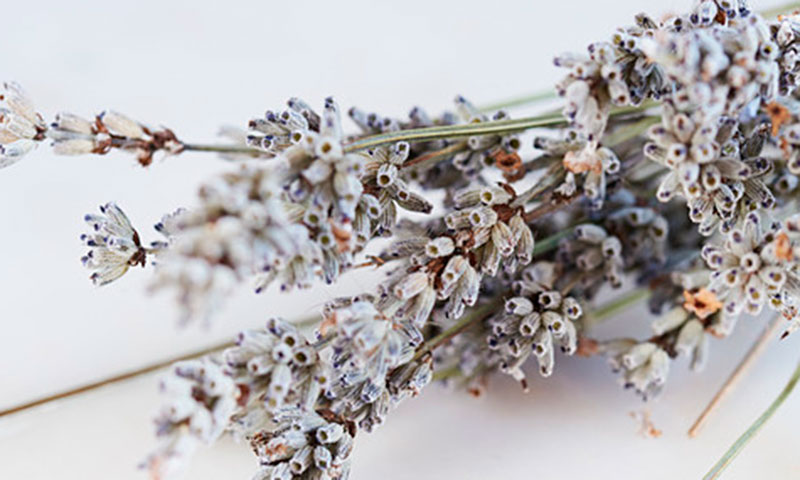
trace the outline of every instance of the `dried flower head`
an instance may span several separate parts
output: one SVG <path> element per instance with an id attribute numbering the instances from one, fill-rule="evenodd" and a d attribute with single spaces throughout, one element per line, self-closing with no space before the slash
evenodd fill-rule
<path id="1" fill-rule="evenodd" d="M 44 139 L 47 128 L 42 116 L 35 111 L 33 103 L 21 86 L 14 82 L 4 82 L 2 92 L 0 92 L 0 168 L 6 167 L 18 161 Z"/>
<path id="2" fill-rule="evenodd" d="M 486 341 L 490 349 L 496 350 L 502 359 L 500 369 L 526 385 L 525 376 L 521 367 L 532 353 L 538 361 L 540 374 L 545 377 L 552 375 L 554 364 L 554 352 L 557 346 L 567 355 L 575 354 L 577 347 L 577 329 L 574 322 L 582 316 L 582 308 L 575 298 L 563 295 L 560 291 L 553 289 L 556 279 L 556 270 L 552 264 L 534 264 L 526 269 L 515 284 L 515 293 L 519 295 L 506 300 L 504 312 L 493 317 L 489 321 L 491 331 Z"/>
<path id="3" fill-rule="evenodd" d="M 232 378 L 240 392 L 238 401 L 244 412 L 233 416 L 233 422 L 240 433 L 249 434 L 262 427 L 273 413 L 285 407 L 313 409 L 319 396 L 330 382 L 326 365 L 319 361 L 318 352 L 294 326 L 278 318 L 270 318 L 264 330 L 250 330 L 239 333 L 236 346 L 224 350 L 225 373 Z"/>
<path id="4" fill-rule="evenodd" d="M 93 271 L 90 278 L 97 285 L 105 285 L 119 278 L 127 272 L 130 267 L 138 265 L 145 266 L 147 251 L 142 245 L 138 234 L 123 211 L 115 203 L 111 202 L 100 206 L 100 214 L 87 214 L 84 218 L 90 228 L 90 232 L 81 235 L 81 239 L 90 250 L 81 258 L 83 265 Z"/>
<path id="5" fill-rule="evenodd" d="M 288 408 L 276 413 L 274 417 L 276 428 L 256 433 L 249 441 L 260 463 L 260 468 L 253 478 L 257 480 L 303 478 L 313 478 L 348 479 L 350 467 L 349 459 L 353 446 L 354 426 L 342 418 L 328 411 L 312 412 Z"/>
<path id="6" fill-rule="evenodd" d="M 159 448 L 147 458 L 143 467 L 148 469 L 153 479 L 174 478 L 182 471 L 186 463 L 198 446 L 212 443 L 218 439 L 228 427 L 230 417 L 237 406 L 233 381 L 223 373 L 221 366 L 209 359 L 180 362 L 174 365 L 169 373 L 160 382 L 160 392 L 166 396 L 166 400 L 155 422 L 157 436 L 162 440 Z"/>
<path id="7" fill-rule="evenodd" d="M 613 370 L 622 373 L 622 383 L 625 388 L 632 388 L 645 399 L 657 396 L 661 391 L 668 375 L 670 364 L 669 355 L 655 343 L 649 342 L 638 342 L 632 339 L 622 339 L 605 342 L 600 345 L 600 351 L 609 356 L 609 362 Z"/>
<path id="8" fill-rule="evenodd" d="M 651 159 L 667 167 L 672 171 L 663 178 L 656 195 L 659 200 L 665 202 L 677 195 L 683 196 L 687 201 L 692 221 L 699 224 L 699 231 L 705 235 L 710 235 L 718 225 L 725 231 L 740 221 L 747 212 L 757 208 L 769 209 L 775 205 L 775 197 L 762 179 L 771 169 L 771 163 L 760 156 L 766 137 L 766 128 L 757 128 L 748 137 L 740 133 L 738 123 L 731 118 L 707 117 L 700 110 L 689 116 L 665 104 L 661 125 L 653 126 L 648 133 L 653 142 L 645 145 L 645 154 Z"/>
<path id="9" fill-rule="evenodd" d="M 185 147 L 170 129 L 153 130 L 118 112 L 109 110 L 101 113 L 92 121 L 70 113 L 59 113 L 47 131 L 47 137 L 53 139 L 53 153 L 63 155 L 105 154 L 114 149 L 118 149 L 134 153 L 139 163 L 143 166 L 151 165 L 155 152 L 164 152 L 168 154 L 180 154 Z"/>
<path id="10" fill-rule="evenodd" d="M 741 228 L 732 229 L 723 245 L 706 244 L 702 250 L 702 257 L 713 271 L 708 289 L 724 302 L 724 312 L 728 315 L 736 315 L 743 311 L 752 314 L 758 314 L 766 303 L 776 309 L 784 305 L 792 305 L 798 297 L 800 283 L 795 274 L 798 257 L 795 251 L 799 231 L 795 220 L 791 220 L 782 225 L 765 226 L 757 213 L 752 213 L 747 215 Z"/>

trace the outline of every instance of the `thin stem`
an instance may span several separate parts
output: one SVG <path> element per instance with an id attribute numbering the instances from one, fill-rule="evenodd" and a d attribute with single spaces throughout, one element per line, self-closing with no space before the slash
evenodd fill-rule
<path id="1" fill-rule="evenodd" d="M 574 227 L 568 227 L 550 236 L 546 237 L 541 240 L 534 242 L 533 255 L 535 256 L 546 252 L 556 248 L 561 240 L 572 234 Z"/>
<path id="2" fill-rule="evenodd" d="M 793 391 L 800 377 L 800 363 L 798 363 L 789 380 L 784 388 L 767 409 L 755 421 L 732 445 L 704 477 L 704 480 L 713 480 L 719 478 L 722 473 L 761 429 Z"/>
<path id="3" fill-rule="evenodd" d="M 566 121 L 560 113 L 554 112 L 536 116 L 514 119 L 473 123 L 462 125 L 452 125 L 428 127 L 396 131 L 363 137 L 344 145 L 344 151 L 348 153 L 402 141 L 423 141 L 467 137 L 475 135 L 505 134 L 517 132 L 535 128 L 560 126 L 566 125 Z M 233 145 L 203 144 L 183 144 L 183 150 L 234 154 L 256 157 L 264 156 L 264 152 L 247 146 Z M 548 98 L 550 94 L 541 93 L 488 106 L 493 108 L 499 105 L 513 106 Z M 610 116 L 617 116 L 644 111 L 652 106 L 652 102 L 646 102 L 641 105 L 617 108 L 611 111 Z"/>
<path id="4" fill-rule="evenodd" d="M 460 373 L 460 369 L 458 365 L 455 365 L 444 369 L 438 370 L 433 373 L 432 381 L 438 381 L 446 379 L 457 375 Z"/>
<path id="5" fill-rule="evenodd" d="M 554 198 L 556 199 L 550 198 L 535 208 L 525 213 L 523 218 L 527 222 L 532 222 L 557 211 L 572 204 L 572 203 L 576 201 L 581 197 L 578 195 L 574 195 L 566 199 Z"/>
<path id="6" fill-rule="evenodd" d="M 406 168 L 430 162 L 432 163 L 455 154 L 467 148 L 466 142 L 458 142 L 438 150 L 434 151 L 406 160 L 402 165 L 402 168 Z"/>
<path id="7" fill-rule="evenodd" d="M 767 346 L 776 336 L 782 324 L 780 316 L 776 316 L 771 320 L 762 333 L 753 344 L 750 349 L 714 396 L 688 431 L 689 437 L 696 437 L 702 428 L 707 422 L 711 415 L 723 400 L 728 397 L 742 379 L 749 371 L 755 363 L 758 358 L 765 352 Z"/>
<path id="8" fill-rule="evenodd" d="M 531 94 L 502 100 L 495 103 L 480 106 L 479 109 L 484 112 L 488 112 L 528 105 L 534 103 L 557 98 L 557 94 L 553 88 L 552 88 Z"/>
<path id="9" fill-rule="evenodd" d="M 477 135 L 504 134 L 523 131 L 527 129 L 565 125 L 567 121 L 560 115 L 548 115 L 546 116 L 537 116 L 515 119 L 464 124 L 428 127 L 395 131 L 363 137 L 345 145 L 344 152 L 351 152 L 403 141 L 427 141 L 443 139 L 467 137 Z"/>
<path id="10" fill-rule="evenodd" d="M 563 179 L 561 174 L 563 169 L 562 165 L 559 163 L 552 163 L 547 169 L 544 175 L 533 185 L 527 190 L 518 195 L 510 205 L 513 207 L 518 207 L 523 206 L 535 197 L 539 196 L 548 190 L 555 187 Z"/>
<path id="11" fill-rule="evenodd" d="M 435 127 L 415 128 L 371 135 L 355 140 L 344 147 L 344 152 L 353 152 L 398 142 L 417 142 L 450 138 L 469 137 L 475 135 L 500 135 L 528 130 L 533 128 L 566 126 L 566 121 L 562 115 L 556 113 L 546 115 L 488 122 L 470 123 L 463 125 L 448 125 Z M 653 102 L 645 102 L 637 106 L 617 108 L 611 111 L 610 116 L 614 117 L 643 111 L 653 106 Z"/>
<path id="12" fill-rule="evenodd" d="M 346 153 L 403 141 L 427 141 L 443 139 L 495 134 L 499 135 L 518 132 L 535 128 L 562 126 L 568 122 L 559 114 L 544 115 L 505 120 L 453 125 L 428 127 L 388 132 L 364 137 L 343 146 Z M 641 112 L 651 107 L 653 102 L 645 102 L 638 106 L 622 107 L 612 110 L 610 116 L 618 116 Z"/>
<path id="13" fill-rule="evenodd" d="M 226 341 L 181 355 L 156 362 L 124 373 L 109 377 L 71 389 L 29 401 L 0 411 L 0 418 L 25 411 L 42 405 L 69 398 L 107 386 L 134 378 L 166 368 L 177 362 L 188 360 L 216 353 L 235 345 L 235 341 Z M 319 316 L 315 315 L 292 323 L 300 328 L 316 324 L 319 320 Z"/>
<path id="14" fill-rule="evenodd" d="M 223 153 L 243 155 L 248 155 L 254 157 L 264 156 L 264 152 L 247 146 L 214 144 L 183 144 L 183 151 L 191 151 L 208 152 Z"/>
<path id="15" fill-rule="evenodd" d="M 607 135 L 602 139 L 602 143 L 604 146 L 611 147 L 616 146 L 634 138 L 643 133 L 651 126 L 660 122 L 662 118 L 655 116 L 649 116 L 643 118 L 632 124 L 621 126 L 611 134 Z"/>
<path id="16" fill-rule="evenodd" d="M 450 327 L 422 344 L 409 363 L 411 363 L 418 360 L 465 329 L 473 323 L 482 320 L 488 315 L 497 309 L 503 303 L 503 297 L 501 295 L 463 316 L 460 320 Z"/>
<path id="17" fill-rule="evenodd" d="M 575 273 L 569 280 L 560 290 L 562 297 L 567 295 L 586 278 L 586 274 L 582 273 Z"/>
<path id="18" fill-rule="evenodd" d="M 228 341 L 223 343 L 217 344 L 179 356 L 160 361 L 134 370 L 110 377 L 65 391 L 43 397 L 21 404 L 0 411 L 0 417 L 18 413 L 39 406 L 85 393 L 112 384 L 120 382 L 144 375 L 167 367 L 177 362 L 191 359 L 214 353 L 229 347 L 233 346 L 236 342 Z"/>
<path id="19" fill-rule="evenodd" d="M 588 312 L 586 320 L 584 322 L 584 326 L 589 327 L 598 323 L 648 298 L 652 292 L 647 288 L 638 288 L 626 294 L 611 300 L 598 308 Z"/>

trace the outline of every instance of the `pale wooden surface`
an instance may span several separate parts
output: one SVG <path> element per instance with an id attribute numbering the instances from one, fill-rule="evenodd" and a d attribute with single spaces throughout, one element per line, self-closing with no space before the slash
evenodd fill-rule
<path id="1" fill-rule="evenodd" d="M 690 1 L 550 2 L 406 2 L 376 6 L 373 2 L 329 2 L 313 7 L 291 2 L 250 4 L 242 2 L 134 2 L 115 4 L 94 0 L 90 2 L 15 2 L 4 7 L 0 76 L 23 82 L 48 117 L 61 109 L 87 115 L 112 107 L 144 121 L 170 126 L 189 141 L 209 140 L 222 123 L 240 124 L 296 94 L 318 105 L 326 95 L 335 94 L 340 103 L 400 115 L 416 103 L 438 112 L 459 92 L 479 103 L 548 87 L 560 74 L 550 65 L 552 55 L 604 37 L 639 10 L 658 12 L 689 5 Z M 366 290 L 372 282 L 356 275 L 337 290 L 325 287 L 289 297 L 272 293 L 256 298 L 243 288 L 211 329 L 176 330 L 170 298 L 143 294 L 148 272 L 136 271 L 110 288 L 93 289 L 79 263 L 81 216 L 107 200 L 119 201 L 148 240 L 156 238 L 149 226 L 164 212 L 191 202 L 197 183 L 227 166 L 205 155 L 188 155 L 141 170 L 128 157 L 58 158 L 41 149 L 23 162 L 0 173 L 0 323 L 0 408 L 224 339 L 277 313 L 292 317 L 309 313 L 337 292 Z M 532 394 L 522 395 L 514 384 L 501 378 L 487 397 L 477 400 L 434 387 L 390 416 L 388 424 L 373 435 L 358 435 L 353 478 L 497 478 L 500 474 L 539 475 L 543 478 L 698 478 L 781 388 L 795 362 L 798 341 L 795 337 L 773 348 L 698 440 L 688 440 L 683 433 L 758 331 L 755 320 L 745 320 L 736 337 L 714 347 L 707 372 L 689 376 L 679 364 L 662 399 L 650 406 L 655 423 L 666 432 L 659 440 L 641 439 L 627 412 L 644 406 L 628 392 L 621 391 L 602 360 L 559 359 L 554 379 L 534 382 Z M 152 445 L 150 417 L 157 404 L 154 377 L 148 377 L 0 423 L 0 479 L 46 479 L 143 478 L 134 467 Z M 730 469 L 727 479 L 800 477 L 800 464 L 795 455 L 800 398 L 792 398 Z M 246 448 L 225 443 L 198 458 L 189 479 L 247 478 L 255 463 Z M 638 318 L 634 316 L 607 325 L 605 335 Z"/>

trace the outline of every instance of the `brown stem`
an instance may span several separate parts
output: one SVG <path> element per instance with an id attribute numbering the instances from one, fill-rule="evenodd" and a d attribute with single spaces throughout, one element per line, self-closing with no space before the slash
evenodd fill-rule
<path id="1" fill-rule="evenodd" d="M 780 316 L 775 316 L 765 328 L 763 332 L 753 344 L 748 352 L 718 391 L 688 431 L 688 435 L 693 438 L 697 436 L 712 414 L 723 400 L 732 392 L 741 380 L 752 367 L 757 359 L 763 354 L 767 346 L 776 336 L 777 332 L 782 324 Z"/>
<path id="2" fill-rule="evenodd" d="M 177 362 L 188 360 L 219 352 L 235 345 L 236 341 L 226 341 L 197 350 L 175 357 L 163 360 L 120 374 L 68 390 L 29 401 L 0 411 L 0 418 L 34 408 L 41 405 L 68 398 L 113 384 L 134 378 L 163 369 Z M 299 327 L 306 327 L 318 323 L 319 315 L 313 315 L 292 323 Z"/>
<path id="3" fill-rule="evenodd" d="M 524 218 L 526 222 L 532 222 L 538 220 L 544 216 L 559 210 L 571 204 L 579 198 L 579 195 L 574 195 L 567 198 L 551 198 L 532 210 L 525 213 Z"/>
<path id="4" fill-rule="evenodd" d="M 406 168 L 420 164 L 429 161 L 437 160 L 457 153 L 466 148 L 466 142 L 458 142 L 438 150 L 434 151 L 409 159 L 403 163 L 402 168 Z"/>
<path id="5" fill-rule="evenodd" d="M 43 397 L 21 404 L 0 411 L 0 417 L 18 413 L 42 405 L 71 397 L 109 385 L 130 379 L 156 371 L 167 367 L 176 362 L 192 359 L 216 352 L 235 345 L 235 342 L 228 341 L 179 356 L 160 361 L 137 369 L 81 386 L 65 391 Z"/>
<path id="6" fill-rule="evenodd" d="M 569 280 L 560 290 L 562 296 L 567 296 L 586 276 L 582 273 L 577 273 L 572 276 Z"/>

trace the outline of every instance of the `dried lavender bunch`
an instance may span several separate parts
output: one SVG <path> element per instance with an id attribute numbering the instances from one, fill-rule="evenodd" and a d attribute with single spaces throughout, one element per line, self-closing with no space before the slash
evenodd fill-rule
<path id="1" fill-rule="evenodd" d="M 236 345 L 219 354 L 175 366 L 162 383 L 166 405 L 156 421 L 162 445 L 145 464 L 159 479 L 176 473 L 195 448 L 229 433 L 249 441 L 259 461 L 256 479 L 346 478 L 356 431 L 376 429 L 399 402 L 414 396 L 435 378 L 479 394 L 496 371 L 510 375 L 527 388 L 525 370 L 533 357 L 541 376 L 553 375 L 557 354 L 606 355 L 623 385 L 650 399 L 664 388 L 673 359 L 685 354 L 696 371 L 707 361 L 712 339 L 731 335 L 739 316 L 759 314 L 766 306 L 790 320 L 785 335 L 800 327 L 800 219 L 795 215 L 800 171 L 800 108 L 798 46 L 800 14 L 766 20 L 741 1 L 704 0 L 685 13 L 657 20 L 644 14 L 580 54 L 560 54 L 554 65 L 568 69 L 555 91 L 564 98 L 563 113 L 513 119 L 504 111 L 484 111 L 457 95 L 454 111 L 432 116 L 415 106 L 404 120 L 351 108 L 347 113 L 358 129 L 349 135 L 337 103 L 328 97 L 319 111 L 295 97 L 285 107 L 249 121 L 246 131 L 226 131 L 231 144 L 203 145 L 184 142 L 170 129 L 151 129 L 110 109 L 90 120 L 62 112 L 48 125 L 19 85 L 6 82 L 0 101 L 0 167 L 11 165 L 49 138 L 56 154 L 107 154 L 115 150 L 132 153 L 141 166 L 150 166 L 155 156 L 197 151 L 217 152 L 237 165 L 200 186 L 196 205 L 166 215 L 154 227 L 161 237 L 146 245 L 119 205 L 108 203 L 86 218 L 91 230 L 81 238 L 90 251 L 82 258 L 96 284 L 115 282 L 134 266 L 155 265 L 152 289 L 174 291 L 186 321 L 211 318 L 235 286 L 249 280 L 258 293 L 276 284 L 281 291 L 313 287 L 318 280 L 334 283 L 344 272 L 369 265 L 384 270 L 385 277 L 374 290 L 327 303 L 312 334 L 277 318 L 239 335 Z M 653 335 L 647 338 L 592 339 L 591 321 L 627 303 L 624 288 L 650 298 Z M 532 156 L 520 153 L 525 131 L 537 128 Z M 608 309 L 596 300 L 605 294 L 614 296 Z"/>

